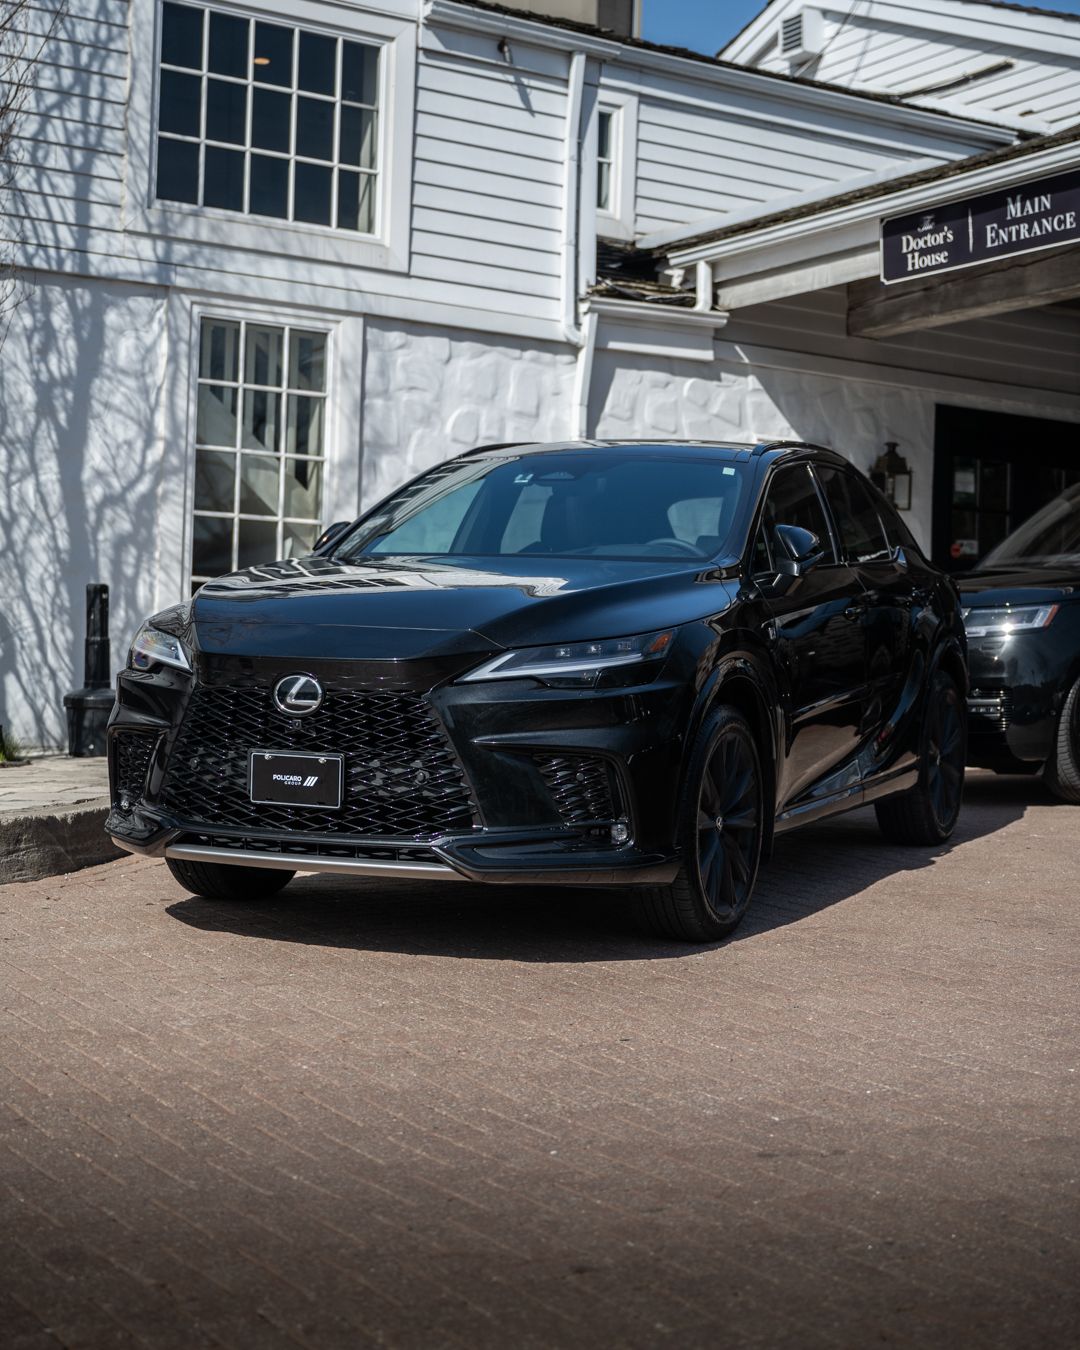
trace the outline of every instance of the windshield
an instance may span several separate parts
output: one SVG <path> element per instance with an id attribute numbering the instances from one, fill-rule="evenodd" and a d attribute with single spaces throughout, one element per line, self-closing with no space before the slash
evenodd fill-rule
<path id="1" fill-rule="evenodd" d="M 1001 567 L 1017 565 L 1044 565 L 1077 560 L 1080 556 L 1080 484 L 1070 489 L 1037 512 L 985 556 L 981 567 Z"/>
<path id="2" fill-rule="evenodd" d="M 397 493 L 373 515 L 355 525 L 333 555 L 348 562 L 370 555 L 445 556 L 599 556 L 630 559 L 691 557 L 699 560 L 717 555 L 729 540 L 743 485 L 745 467 L 703 457 L 689 458 L 659 450 L 654 453 L 615 449 L 459 459 L 437 467 Z"/>

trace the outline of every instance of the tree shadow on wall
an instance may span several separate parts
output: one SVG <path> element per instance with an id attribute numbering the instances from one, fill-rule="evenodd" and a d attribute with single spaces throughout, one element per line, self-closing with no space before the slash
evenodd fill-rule
<path id="1" fill-rule="evenodd" d="M 0 595 L 0 719 L 31 745 L 53 744 L 63 723 L 61 700 L 66 691 L 81 682 L 86 583 L 104 581 L 113 589 L 113 610 L 130 613 L 146 590 L 146 561 L 152 557 L 159 461 L 155 410 L 160 404 L 163 352 L 151 333 L 165 291 L 104 280 L 85 280 L 107 267 L 91 250 L 100 246 L 102 231 L 118 229 L 121 193 L 118 168 L 125 135 L 121 111 L 95 122 L 90 115 L 72 131 L 73 106 L 117 109 L 106 101 L 117 53 L 81 43 L 74 61 L 64 21 L 45 47 L 37 84 L 18 122 L 19 154 L 1 204 L 13 258 L 23 263 L 0 366 Z"/>

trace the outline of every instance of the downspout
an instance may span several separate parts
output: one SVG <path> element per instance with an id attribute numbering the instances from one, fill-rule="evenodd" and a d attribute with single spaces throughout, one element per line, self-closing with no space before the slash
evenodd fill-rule
<path id="1" fill-rule="evenodd" d="M 581 328 L 582 344 L 578 351 L 575 370 L 574 391 L 571 426 L 571 438 L 576 440 L 587 439 L 589 435 L 589 403 L 597 330 L 599 319 L 595 312 L 588 310 L 584 315 Z"/>
<path id="2" fill-rule="evenodd" d="M 588 312 L 579 323 L 578 298 L 580 200 L 580 156 L 586 63 L 584 52 L 574 51 L 570 58 L 567 89 L 565 160 L 565 181 L 562 244 L 562 329 L 565 340 L 577 348 L 573 398 L 570 419 L 570 437 L 583 440 L 588 434 L 588 410 L 597 321 L 596 315 Z"/>
<path id="3" fill-rule="evenodd" d="M 565 141 L 565 184 L 562 241 L 562 326 L 565 339 L 576 346 L 582 346 L 583 338 L 578 322 L 577 305 L 577 272 L 581 121 L 586 63 L 585 53 L 576 51 L 571 54 L 568 78 Z"/>

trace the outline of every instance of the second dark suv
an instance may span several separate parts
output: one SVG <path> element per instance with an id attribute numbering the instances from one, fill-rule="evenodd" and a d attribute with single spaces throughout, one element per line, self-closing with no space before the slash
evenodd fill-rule
<path id="1" fill-rule="evenodd" d="M 840 454 L 801 444 L 728 445 L 592 442 L 482 448 L 432 469 L 329 538 L 313 557 L 242 570 L 203 587 L 192 601 L 153 617 L 135 637 L 110 728 L 111 834 L 124 849 L 161 856 L 189 891 L 234 899 L 272 894 L 298 871 L 482 882 L 617 885 L 653 932 L 706 942 L 730 932 L 749 906 L 759 863 L 779 831 L 872 801 L 888 837 L 931 846 L 948 839 L 960 809 L 965 749 L 966 649 L 956 586 L 926 559 L 890 505 Z"/>

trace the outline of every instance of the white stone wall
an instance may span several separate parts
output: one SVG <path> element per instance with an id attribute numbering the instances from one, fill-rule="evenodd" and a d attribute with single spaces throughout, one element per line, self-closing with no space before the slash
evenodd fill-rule
<path id="1" fill-rule="evenodd" d="M 136 623 L 153 608 L 160 456 L 159 413 L 166 352 L 164 292 L 147 287 L 44 276 L 25 291 L 0 352 L 0 653 L 0 722 L 28 747 L 62 746 L 66 741 L 62 694 L 82 684 L 85 588 L 90 581 L 110 585 L 114 669 L 123 664 L 126 643 Z"/>
<path id="2" fill-rule="evenodd" d="M 859 468 L 867 472 L 887 441 L 897 441 L 913 472 L 913 501 L 905 519 L 923 546 L 930 547 L 935 404 L 940 402 L 985 407 L 994 406 L 993 388 L 987 387 L 984 394 L 943 393 L 920 387 L 730 363 L 720 359 L 709 364 L 604 352 L 597 354 L 590 410 L 590 427 L 598 437 L 641 436 L 748 441 L 791 438 L 830 446 L 847 455 Z M 1033 390 L 1031 413 L 1045 415 Z"/>
<path id="3" fill-rule="evenodd" d="M 427 327 L 372 320 L 366 324 L 362 440 L 363 448 L 362 505 L 366 507 L 409 478 L 455 454 L 484 443 L 565 439 L 569 432 L 575 365 L 572 349 Z"/>

